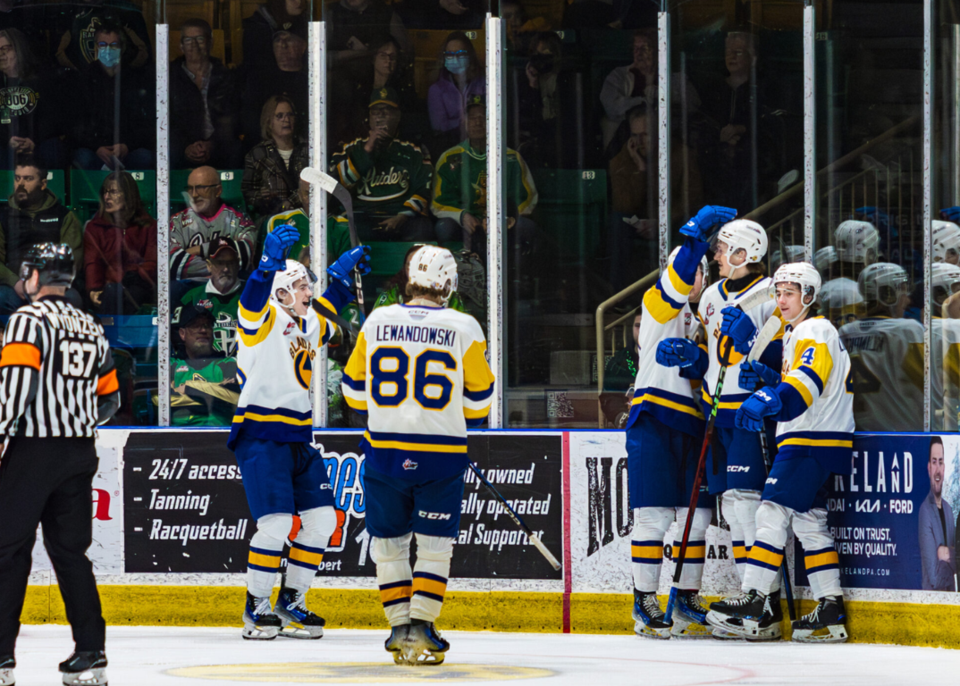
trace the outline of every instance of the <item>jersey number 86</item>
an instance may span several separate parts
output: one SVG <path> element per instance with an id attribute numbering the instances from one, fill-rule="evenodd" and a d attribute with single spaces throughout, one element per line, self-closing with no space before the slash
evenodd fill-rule
<path id="1" fill-rule="evenodd" d="M 398 347 L 380 347 L 371 355 L 371 385 L 370 394 L 375 403 L 381 407 L 396 407 L 403 403 L 411 393 L 419 405 L 425 409 L 437 411 L 443 411 L 450 402 L 454 383 L 447 375 L 429 371 L 430 362 L 437 363 L 447 370 L 457 371 L 457 362 L 450 353 L 438 350 L 426 350 L 417 355 L 414 362 L 414 371 L 412 383 L 407 378 L 410 372 L 410 357 L 406 351 Z M 387 359 L 396 363 L 390 363 L 388 369 L 384 369 L 384 363 Z M 439 389 L 439 394 L 434 390 L 428 394 L 428 388 Z"/>

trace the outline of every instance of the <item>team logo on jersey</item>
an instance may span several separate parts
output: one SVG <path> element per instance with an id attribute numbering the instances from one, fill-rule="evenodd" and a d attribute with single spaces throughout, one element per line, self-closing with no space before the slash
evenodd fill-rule
<path id="1" fill-rule="evenodd" d="M 291 331 L 295 330 L 297 327 L 295 322 L 289 322 L 286 327 L 283 334 L 284 336 L 288 335 Z"/>
<path id="2" fill-rule="evenodd" d="M 205 309 L 211 309 L 213 306 L 213 302 L 208 299 L 200 299 L 196 304 L 197 307 L 201 307 Z"/>
<path id="3" fill-rule="evenodd" d="M 298 382 L 304 390 L 309 390 L 312 376 L 312 362 L 315 356 L 315 352 L 307 339 L 302 337 L 298 337 L 290 343 L 289 351 L 294 363 L 294 370 L 295 376 Z"/>
<path id="4" fill-rule="evenodd" d="M 710 317 L 714 314 L 715 310 L 714 307 L 712 303 L 709 303 L 706 309 L 706 313 L 708 319 Z"/>
<path id="5" fill-rule="evenodd" d="M 692 313 L 688 312 L 685 315 L 684 320 L 685 326 L 690 326 L 690 325 L 692 321 Z"/>
<path id="6" fill-rule="evenodd" d="M 408 457 L 402 464 L 403 470 L 414 470 L 418 467 L 418 463 L 414 462 Z"/>

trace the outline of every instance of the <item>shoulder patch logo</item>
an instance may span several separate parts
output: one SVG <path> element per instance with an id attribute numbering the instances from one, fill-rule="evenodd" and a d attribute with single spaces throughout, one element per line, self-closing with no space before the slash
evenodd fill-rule
<path id="1" fill-rule="evenodd" d="M 414 470 L 418 467 L 418 463 L 414 462 L 409 458 L 408 458 L 403 462 L 402 466 L 404 470 Z"/>

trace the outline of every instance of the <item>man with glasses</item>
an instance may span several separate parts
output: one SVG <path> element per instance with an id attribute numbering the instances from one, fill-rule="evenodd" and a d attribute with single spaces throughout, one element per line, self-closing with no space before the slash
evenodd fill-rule
<path id="1" fill-rule="evenodd" d="M 185 307 L 195 307 L 209 313 L 213 318 L 213 348 L 230 356 L 236 355 L 237 346 L 237 319 L 240 295 L 246 282 L 239 278 L 240 261 L 238 244 L 231 238 L 217 238 L 210 249 L 210 257 L 205 261 L 211 276 L 205 285 L 197 286 L 189 291 L 180 302 Z"/>
<path id="2" fill-rule="evenodd" d="M 274 33 L 273 40 L 274 64 L 250 73 L 246 80 L 243 98 L 242 122 L 245 142 L 244 148 L 246 152 L 262 139 L 260 121 L 263 106 L 271 96 L 285 95 L 293 102 L 295 111 L 304 113 L 309 111 L 309 93 L 308 72 L 305 62 L 307 43 L 305 25 L 296 24 L 286 29 L 280 28 Z M 306 126 L 306 117 L 302 118 L 301 126 Z"/>
<path id="3" fill-rule="evenodd" d="M 171 280 L 194 282 L 206 282 L 211 276 L 206 260 L 210 258 L 219 238 L 232 239 L 236 244 L 239 252 L 241 272 L 250 268 L 256 237 L 256 229 L 248 217 L 238 210 L 225 204 L 221 199 L 222 187 L 218 171 L 211 166 L 203 166 L 191 171 L 185 190 L 191 205 L 174 215 L 170 224 L 170 260 Z M 174 297 L 183 295 L 186 289 L 197 284 L 185 283 L 173 288 Z"/>
<path id="4" fill-rule="evenodd" d="M 151 60 L 150 47 L 152 41 L 147 31 L 144 15 L 132 3 L 119 3 L 113 0 L 83 0 L 79 3 L 64 3 L 58 6 L 59 14 L 53 22 L 60 38 L 56 53 L 57 60 L 62 67 L 82 71 L 86 65 L 98 61 L 94 35 L 99 26 L 107 23 L 116 25 L 122 32 L 126 40 L 123 49 L 123 59 L 130 67 L 139 68 L 148 64 Z"/>
<path id="5" fill-rule="evenodd" d="M 200 19 L 188 19 L 181 24 L 180 48 L 183 54 L 172 62 L 170 68 L 170 102 L 171 162 L 174 169 L 204 164 L 230 169 L 240 166 L 239 116 L 239 101 L 235 81 L 230 70 L 217 58 L 211 57 L 212 31 L 209 23 Z"/>

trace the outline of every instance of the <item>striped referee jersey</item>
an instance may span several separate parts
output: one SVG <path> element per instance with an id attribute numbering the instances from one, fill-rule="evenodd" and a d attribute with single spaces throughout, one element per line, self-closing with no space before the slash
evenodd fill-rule
<path id="1" fill-rule="evenodd" d="M 0 366 L 0 440 L 15 435 L 26 437 L 94 437 L 97 425 L 108 420 L 119 406 L 119 387 L 113 360 L 102 326 L 90 315 L 74 307 L 64 297 L 51 295 L 18 309 L 11 317 L 6 328 Z"/>

